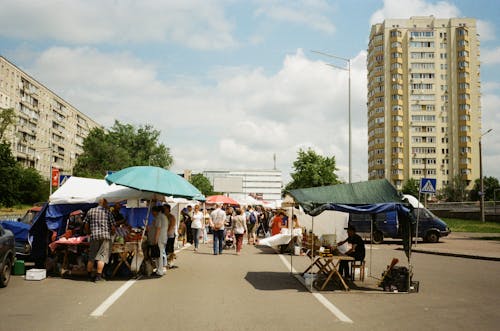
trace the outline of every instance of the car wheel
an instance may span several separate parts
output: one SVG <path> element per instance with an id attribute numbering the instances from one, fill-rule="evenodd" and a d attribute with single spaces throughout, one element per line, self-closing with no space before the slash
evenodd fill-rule
<path id="1" fill-rule="evenodd" d="M 6 262 L 1 266 L 0 273 L 0 287 L 6 287 L 10 279 L 11 274 L 11 270 L 12 266 L 10 258 L 8 258 L 4 261 Z"/>
<path id="2" fill-rule="evenodd" d="M 440 237 L 438 233 L 434 231 L 431 231 L 426 234 L 425 241 L 429 243 L 436 243 L 438 242 Z"/>
<path id="3" fill-rule="evenodd" d="M 374 231 L 373 234 L 372 239 L 374 244 L 381 244 L 383 242 L 384 238 L 383 234 L 382 232 L 377 230 L 378 231 Z"/>

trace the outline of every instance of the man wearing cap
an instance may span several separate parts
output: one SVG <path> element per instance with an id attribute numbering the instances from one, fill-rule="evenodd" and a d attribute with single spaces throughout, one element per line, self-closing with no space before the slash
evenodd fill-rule
<path id="1" fill-rule="evenodd" d="M 338 242 L 338 247 L 346 243 L 351 244 L 351 247 L 345 254 L 352 257 L 357 261 L 363 261 L 365 257 L 365 247 L 363 239 L 357 234 L 356 235 L 356 230 L 354 226 L 350 225 L 346 228 L 348 234 L 348 238 L 342 241 Z M 350 279 L 349 271 L 350 273 L 349 266 L 349 262 L 344 260 L 340 261 L 339 270 L 340 274 L 343 275 L 346 279 Z"/>

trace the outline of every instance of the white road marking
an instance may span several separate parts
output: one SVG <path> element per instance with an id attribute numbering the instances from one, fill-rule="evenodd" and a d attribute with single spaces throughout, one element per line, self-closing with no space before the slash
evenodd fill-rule
<path id="1" fill-rule="evenodd" d="M 119 288 L 110 296 L 98 307 L 90 314 L 90 316 L 97 317 L 99 317 L 103 315 L 111 305 L 112 305 L 131 287 L 137 280 L 133 279 L 135 280 L 130 280 L 128 281 Z"/>
<path id="2" fill-rule="evenodd" d="M 339 320 L 346 323 L 353 323 L 353 321 L 348 317 L 339 309 L 332 303 L 321 294 L 316 292 L 312 292 L 310 288 L 304 282 L 302 277 L 296 275 L 295 277 L 308 289 L 316 300 L 317 300 L 328 310 Z M 297 274 L 296 269 L 292 267 L 288 261 L 284 256 L 280 254 L 280 258 L 283 263 L 287 269 L 292 271 L 292 273 Z"/>
<path id="3" fill-rule="evenodd" d="M 90 314 L 90 316 L 95 317 L 101 317 L 132 285 L 134 285 L 137 280 L 138 279 L 134 279 L 128 281 L 119 288 L 113 293 L 98 307 Z M 175 254 L 177 254 L 184 249 L 188 248 L 190 246 L 186 246 L 174 251 Z"/>

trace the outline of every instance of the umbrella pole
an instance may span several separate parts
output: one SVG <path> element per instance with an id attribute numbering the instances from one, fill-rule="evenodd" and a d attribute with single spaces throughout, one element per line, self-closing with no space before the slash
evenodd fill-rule
<path id="1" fill-rule="evenodd" d="M 312 244 L 312 252 L 311 257 L 312 255 L 312 261 L 314 261 L 315 255 L 315 249 L 314 236 L 315 238 L 314 229 L 314 217 L 312 217 L 312 230 L 311 228 L 312 234 L 311 242 Z M 313 280 L 315 279 L 311 277 L 310 287 L 311 293 L 313 289 Z"/>
<path id="2" fill-rule="evenodd" d="M 142 250 L 142 245 L 144 241 L 145 234 L 149 220 L 149 217 L 151 209 L 152 199 L 149 200 L 149 201 L 146 218 L 145 218 L 144 222 L 144 226 L 141 239 L 139 246 L 139 250 Z"/>
<path id="3" fill-rule="evenodd" d="M 370 262 L 369 273 L 369 277 L 372 277 L 372 264 L 373 258 L 372 260 L 373 244 L 373 217 L 371 214 L 371 220 L 370 224 L 371 228 L 370 237 Z"/>
<path id="4" fill-rule="evenodd" d="M 292 243 L 293 237 L 293 220 L 294 212 L 294 208 L 292 205 L 291 221 L 288 225 L 290 233 L 290 240 Z M 295 249 L 295 244 L 293 244 L 292 249 L 292 251 L 290 255 L 290 274 L 293 274 L 293 256 Z"/>

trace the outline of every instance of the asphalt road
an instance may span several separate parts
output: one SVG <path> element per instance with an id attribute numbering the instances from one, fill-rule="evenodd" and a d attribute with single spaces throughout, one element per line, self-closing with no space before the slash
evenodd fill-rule
<path id="1" fill-rule="evenodd" d="M 153 330 L 157 329 L 180 330 L 418 330 L 497 330 L 500 319 L 500 289 L 497 283 L 500 272 L 500 262 L 474 260 L 414 253 L 412 261 L 415 269 L 415 279 L 420 281 L 420 292 L 416 294 L 388 294 L 377 291 L 365 292 L 323 292 L 319 300 L 309 292 L 295 279 L 277 254 L 245 245 L 241 257 L 227 251 L 221 256 L 213 256 L 207 244 L 196 254 L 189 248 L 178 254 L 177 268 L 158 279 L 141 279 L 134 282 L 119 280 L 96 284 L 81 280 L 50 278 L 40 282 L 29 282 L 18 276 L 12 278 L 8 288 L 0 289 L 0 330 Z M 399 245 L 381 245 L 372 251 L 368 274 L 378 277 L 393 256 L 405 261 L 404 253 L 395 249 Z M 124 284 L 131 286 L 99 317 L 90 316 L 102 303 Z M 343 322 L 319 301 L 325 299 L 348 317 L 353 323 Z M 302 271 L 308 262 L 304 257 L 294 257 L 293 266 Z M 369 276 L 365 284 L 375 282 Z"/>

